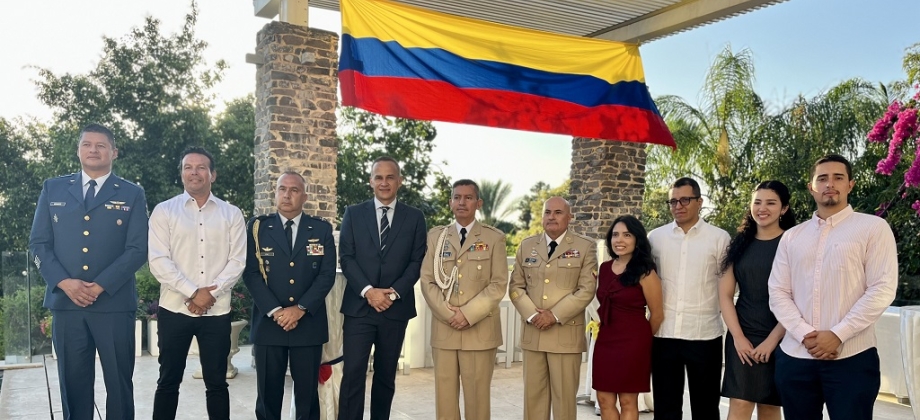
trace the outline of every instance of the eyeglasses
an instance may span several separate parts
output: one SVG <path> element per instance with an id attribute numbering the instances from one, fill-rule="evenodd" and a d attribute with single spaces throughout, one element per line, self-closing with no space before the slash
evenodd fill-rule
<path id="1" fill-rule="evenodd" d="M 684 198 L 676 199 L 672 199 L 665 202 L 672 208 L 678 207 L 677 206 L 677 204 L 680 203 L 680 205 L 685 207 L 689 205 L 691 201 L 696 200 L 697 200 L 701 197 L 682 197 Z"/>

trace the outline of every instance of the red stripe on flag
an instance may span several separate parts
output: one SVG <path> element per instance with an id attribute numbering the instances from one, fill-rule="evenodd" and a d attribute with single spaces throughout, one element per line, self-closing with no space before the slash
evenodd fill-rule
<path id="1" fill-rule="evenodd" d="M 393 77 L 369 77 L 351 70 L 339 71 L 343 105 L 359 107 L 380 114 L 406 118 L 462 123 L 568 135 L 590 138 L 659 144 L 676 148 L 673 138 L 662 118 L 653 112 L 637 108 L 619 105 L 606 105 L 587 107 L 565 101 L 514 92 L 486 89 L 462 89 L 445 82 Z"/>

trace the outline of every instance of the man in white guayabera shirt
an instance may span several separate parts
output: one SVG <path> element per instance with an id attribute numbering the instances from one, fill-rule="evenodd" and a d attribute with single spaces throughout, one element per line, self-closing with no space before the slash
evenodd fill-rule
<path id="1" fill-rule="evenodd" d="M 808 187 L 817 204 L 817 210 L 811 219 L 787 231 L 779 243 L 769 282 L 770 308 L 787 331 L 776 357 L 776 381 L 786 418 L 808 420 L 822 418 L 825 403 L 831 419 L 871 420 L 875 400 L 880 388 L 880 370 L 874 325 L 895 297 L 898 271 L 896 243 L 889 225 L 880 217 L 854 212 L 846 200 L 854 185 L 851 164 L 841 155 L 828 155 L 815 162 Z"/>

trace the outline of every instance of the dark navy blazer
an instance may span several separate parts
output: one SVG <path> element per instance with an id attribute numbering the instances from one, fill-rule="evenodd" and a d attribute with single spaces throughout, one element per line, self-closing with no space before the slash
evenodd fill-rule
<path id="1" fill-rule="evenodd" d="M 336 250 L 331 224 L 321 219 L 302 214 L 293 250 L 289 247 L 281 218 L 276 214 L 253 218 L 248 225 L 246 268 L 242 276 L 254 300 L 250 338 L 253 344 L 279 346 L 307 346 L 322 345 L 328 341 L 328 325 L 325 298 L 335 283 L 336 265 Z M 273 320 L 265 315 L 276 307 L 288 307 L 299 305 L 308 310 L 293 330 L 286 332 Z M 258 250 L 253 237 L 253 221 L 260 219 Z M 260 271 L 257 253 L 261 256 L 267 282 Z"/>
<path id="2" fill-rule="evenodd" d="M 135 281 L 135 273 L 147 259 L 148 217 L 145 195 L 142 188 L 113 174 L 99 188 L 90 208 L 85 208 L 82 184 L 82 172 L 45 180 L 36 210 L 30 237 L 30 250 L 34 256 L 34 262 L 47 283 L 44 306 L 53 310 L 84 310 L 94 312 L 134 312 L 137 308 L 137 295 Z M 67 277 L 98 283 L 105 291 L 88 308 L 80 308 L 56 285 Z"/>
<path id="3" fill-rule="evenodd" d="M 381 250 L 374 199 L 347 208 L 342 221 L 340 237 L 340 260 L 343 273 L 348 281 L 340 312 L 353 317 L 365 316 L 373 309 L 359 293 L 367 286 L 378 288 L 393 288 L 400 297 L 391 307 L 382 313 L 387 318 L 395 320 L 408 320 L 416 316 L 414 286 L 419 280 L 422 261 L 426 250 L 426 223 L 421 211 L 398 201 L 385 248 Z"/>

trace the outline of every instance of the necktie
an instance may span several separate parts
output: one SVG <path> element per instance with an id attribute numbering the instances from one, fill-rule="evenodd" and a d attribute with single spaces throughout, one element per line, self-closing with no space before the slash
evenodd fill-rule
<path id="1" fill-rule="evenodd" d="M 462 247 L 465 241 L 467 232 L 466 228 L 461 228 L 460 230 L 461 238 L 460 243 L 461 247 Z"/>
<path id="2" fill-rule="evenodd" d="M 89 181 L 89 186 L 86 193 L 84 202 L 85 210 L 89 210 L 90 207 L 95 196 L 97 183 L 94 179 Z"/>
<path id="3" fill-rule="evenodd" d="M 553 254 L 557 246 L 558 245 L 556 241 L 551 241 L 549 244 L 549 248 L 548 257 L 551 257 Z"/>
<path id="4" fill-rule="evenodd" d="M 293 249 L 293 232 L 292 230 L 293 220 L 288 220 L 285 224 L 285 231 L 286 237 L 288 241 L 289 248 Z"/>
<path id="5" fill-rule="evenodd" d="M 382 250 L 385 248 L 388 234 L 389 232 L 389 222 L 387 214 L 390 207 L 386 206 L 379 207 L 381 208 L 383 214 L 380 220 L 380 242 L 381 246 L 380 249 Z"/>

